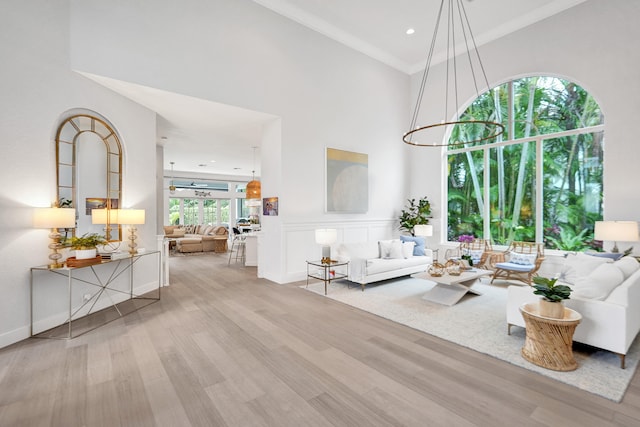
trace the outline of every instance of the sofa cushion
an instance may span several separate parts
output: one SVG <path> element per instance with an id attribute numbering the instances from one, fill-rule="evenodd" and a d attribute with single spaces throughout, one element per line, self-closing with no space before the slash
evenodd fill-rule
<path id="1" fill-rule="evenodd" d="M 634 257 L 628 256 L 620 259 L 612 264 L 617 267 L 622 271 L 624 276 L 624 280 L 628 279 L 628 278 L 640 268 L 640 264 Z"/>
<path id="2" fill-rule="evenodd" d="M 496 264 L 496 268 L 504 269 L 514 271 L 522 272 L 526 272 L 530 271 L 534 268 L 534 264 L 518 264 L 511 262 L 504 262 L 502 263 L 498 263 Z"/>
<path id="3" fill-rule="evenodd" d="M 385 259 L 379 258 L 367 260 L 366 267 L 366 274 L 371 275 L 416 266 L 423 264 L 425 264 L 426 257 L 413 257 L 406 259 Z"/>
<path id="4" fill-rule="evenodd" d="M 413 253 L 414 256 L 425 256 L 425 243 L 426 241 L 424 237 L 420 236 L 409 236 L 401 235 L 399 239 L 403 242 L 415 242 Z"/>
<path id="5" fill-rule="evenodd" d="M 572 287 L 573 291 L 572 295 L 578 297 L 585 299 L 603 300 L 607 298 L 612 291 L 624 281 L 624 274 L 620 269 L 611 263 L 606 263 L 600 265 L 587 276 L 582 277 L 576 280 Z"/>
<path id="6" fill-rule="evenodd" d="M 402 242 L 399 240 L 379 240 L 380 254 L 380 258 L 389 259 L 404 259 L 402 248 Z"/>
<path id="7" fill-rule="evenodd" d="M 411 241 L 413 242 L 402 242 L 402 251 L 404 258 L 409 258 L 413 257 L 413 253 L 415 244 L 415 242 Z"/>
<path id="8" fill-rule="evenodd" d="M 583 253 L 569 253 L 566 257 L 561 269 L 558 273 L 558 279 L 563 282 L 570 284 L 574 284 L 578 278 L 587 276 L 599 266 L 606 263 L 611 263 L 612 259 L 589 256 Z"/>
<path id="9" fill-rule="evenodd" d="M 377 241 L 372 241 L 368 242 L 348 243 L 340 244 L 337 249 L 338 255 L 346 259 L 364 259 L 379 258 L 379 246 Z"/>

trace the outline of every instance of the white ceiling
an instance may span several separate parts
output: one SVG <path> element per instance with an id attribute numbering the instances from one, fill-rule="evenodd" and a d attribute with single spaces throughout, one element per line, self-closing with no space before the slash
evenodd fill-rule
<path id="1" fill-rule="evenodd" d="M 171 161 L 175 162 L 175 171 L 209 173 L 250 177 L 253 168 L 259 176 L 259 149 L 252 149 L 260 144 L 262 125 L 275 117 L 264 114 L 94 75 L 83 74 L 99 83 L 158 113 L 158 143 L 165 147 L 165 170 L 169 170 Z M 440 3 L 432 0 L 252 0 L 259 4 L 401 71 L 409 74 L 419 71 L 424 67 Z M 491 41 L 581 3 L 586 0 L 464 0 L 464 4 L 477 46 Z M 443 36 L 439 35 L 432 64 L 445 59 L 444 49 L 446 44 Z M 406 35 L 407 28 L 414 28 L 415 34 Z M 255 150 L 257 159 L 254 168 L 253 156 Z"/>

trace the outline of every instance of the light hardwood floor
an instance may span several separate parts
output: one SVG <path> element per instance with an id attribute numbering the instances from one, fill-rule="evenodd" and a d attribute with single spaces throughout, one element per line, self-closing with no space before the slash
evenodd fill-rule
<path id="1" fill-rule="evenodd" d="M 0 426 L 403 426 L 640 426 L 640 380 L 637 374 L 620 405 L 528 371 L 306 291 L 294 284 L 280 285 L 255 278 L 255 269 L 226 264 L 228 259 L 222 253 L 171 258 L 171 287 L 164 288 L 161 301 L 71 341 L 31 339 L 0 350 Z"/>

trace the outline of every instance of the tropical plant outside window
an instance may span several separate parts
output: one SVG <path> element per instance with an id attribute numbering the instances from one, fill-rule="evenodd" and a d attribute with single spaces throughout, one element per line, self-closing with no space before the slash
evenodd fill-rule
<path id="1" fill-rule="evenodd" d="M 169 223 L 172 225 L 210 224 L 214 225 L 221 224 L 225 225 L 229 224 L 230 212 L 230 203 L 229 199 L 199 199 L 177 198 L 169 198 Z"/>
<path id="2" fill-rule="evenodd" d="M 448 240 L 456 242 L 459 235 L 468 234 L 490 239 L 495 245 L 506 245 L 512 241 L 543 241 L 548 249 L 577 250 L 598 246 L 593 241 L 594 222 L 603 218 L 603 155 L 604 147 L 603 116 L 597 103 L 583 88 L 569 81 L 554 77 L 535 76 L 514 80 L 489 90 L 473 101 L 461 117 L 464 120 L 488 120 L 502 123 L 506 129 L 496 142 L 486 146 L 469 144 L 464 147 L 450 147 L 447 157 L 448 167 Z M 463 128 L 455 126 L 450 137 L 452 141 L 459 138 Z"/>

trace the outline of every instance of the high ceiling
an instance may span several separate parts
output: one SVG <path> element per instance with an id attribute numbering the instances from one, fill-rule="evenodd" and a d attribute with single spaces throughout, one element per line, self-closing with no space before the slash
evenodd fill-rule
<path id="1" fill-rule="evenodd" d="M 259 158 L 259 149 L 251 148 L 259 145 L 262 125 L 275 118 L 268 115 L 98 76 L 84 75 L 158 113 L 158 144 L 165 146 L 165 170 L 169 170 L 171 161 L 175 162 L 176 176 L 183 172 L 213 173 L 225 175 L 250 176 L 253 169 L 259 175 L 259 160 L 253 162 L 253 152 Z M 440 4 L 435 0 L 252 0 L 257 3 L 399 70 L 409 74 L 419 71 L 424 66 Z M 581 3 L 586 0 L 462 0 L 478 46 L 484 44 Z M 444 60 L 445 37 L 439 36 L 433 63 Z M 410 27 L 415 31 L 410 36 L 406 32 Z"/>

